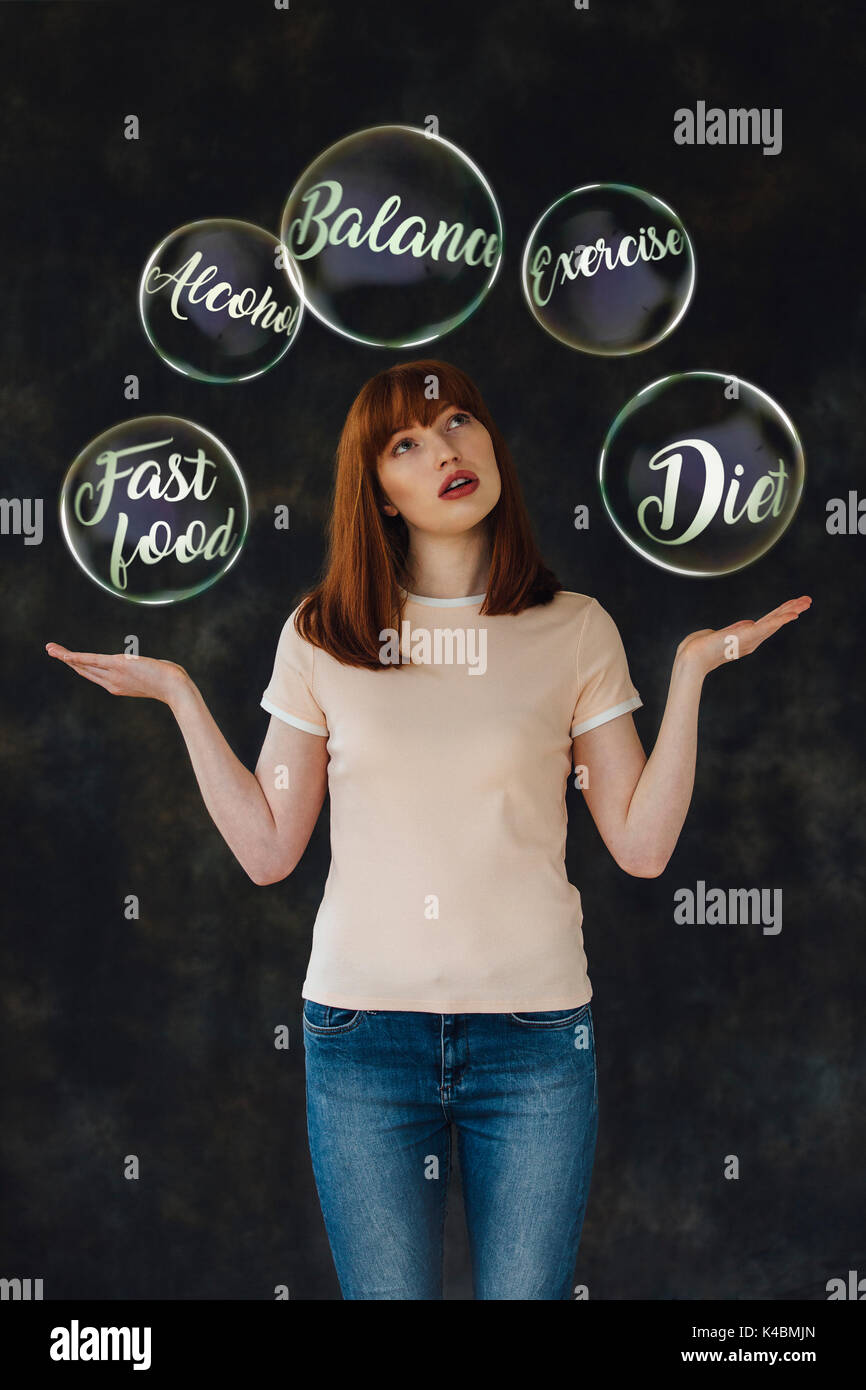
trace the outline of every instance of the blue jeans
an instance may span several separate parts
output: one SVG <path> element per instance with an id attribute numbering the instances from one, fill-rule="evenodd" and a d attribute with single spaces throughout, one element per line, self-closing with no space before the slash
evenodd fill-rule
<path id="1" fill-rule="evenodd" d="M 456 1130 L 475 1297 L 500 1300 L 569 1300 L 594 1158 L 598 1118 L 595 1042 L 590 1004 L 547 1012 L 445 1014 L 336 1008 L 305 1000 L 303 1019 L 306 1065 L 307 1126 L 316 1185 L 343 1298 L 369 1300 L 442 1300 L 443 1237 L 451 1162 L 451 1122 Z"/>

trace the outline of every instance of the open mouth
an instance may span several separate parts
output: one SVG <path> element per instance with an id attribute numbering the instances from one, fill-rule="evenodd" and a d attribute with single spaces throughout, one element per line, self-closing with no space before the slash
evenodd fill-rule
<path id="1" fill-rule="evenodd" d="M 476 475 L 468 471 L 462 471 L 452 474 L 443 484 L 438 494 L 440 498 L 450 498 L 466 496 L 475 491 L 479 485 L 479 481 Z"/>

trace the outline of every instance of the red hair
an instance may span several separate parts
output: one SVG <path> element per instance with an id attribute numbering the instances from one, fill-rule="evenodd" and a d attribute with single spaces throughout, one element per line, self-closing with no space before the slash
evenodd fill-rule
<path id="1" fill-rule="evenodd" d="M 365 383 L 348 412 L 337 448 L 333 503 L 328 525 L 328 554 L 323 578 L 301 603 L 294 623 L 299 634 L 343 663 L 374 669 L 401 669 L 397 664 L 385 666 L 379 660 L 381 630 L 398 626 L 404 600 L 399 587 L 407 587 L 408 530 L 402 516 L 387 517 L 381 509 L 386 500 L 377 473 L 377 458 L 394 432 L 419 424 L 429 428 L 446 403 L 471 412 L 490 433 L 501 482 L 501 495 L 486 519 L 491 549 L 491 561 L 482 615 L 508 614 L 549 602 L 563 586 L 542 561 L 509 450 L 473 381 L 455 365 L 427 359 L 386 368 Z M 429 395 L 430 378 L 435 378 L 437 395 Z"/>

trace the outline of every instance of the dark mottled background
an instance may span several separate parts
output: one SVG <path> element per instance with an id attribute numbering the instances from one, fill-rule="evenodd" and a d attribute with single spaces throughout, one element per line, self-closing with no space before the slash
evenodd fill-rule
<path id="1" fill-rule="evenodd" d="M 45 1278 L 45 1298 L 266 1299 L 284 1282 L 295 1299 L 339 1298 L 305 1143 L 300 990 L 328 862 L 327 804 L 301 867 L 288 882 L 259 889 L 234 860 L 205 811 L 178 730 L 163 705 L 116 699 L 48 659 L 44 642 L 114 652 L 133 631 L 145 651 L 186 665 L 240 759 L 253 767 L 269 718 L 259 706 L 282 620 L 319 571 L 335 443 L 349 402 L 368 375 L 403 356 L 340 339 L 307 314 L 295 349 L 268 375 L 223 387 L 184 379 L 156 357 L 136 321 L 136 284 L 147 254 L 172 227 L 205 216 L 236 216 L 274 228 L 295 176 L 329 143 L 363 126 L 439 115 L 442 133 L 475 158 L 499 196 L 506 227 L 506 264 L 493 292 L 471 320 L 432 347 L 475 375 L 513 450 L 544 552 L 566 587 L 595 594 L 617 619 L 645 706 L 635 717 L 647 753 L 655 742 L 676 643 L 691 630 L 760 615 L 792 595 L 812 594 L 813 609 L 743 663 L 714 673 L 704 687 L 694 801 L 673 859 L 659 880 L 629 879 L 607 854 L 578 793 L 570 789 L 569 873 L 583 893 L 600 1071 L 600 1138 L 578 1271 L 594 1299 L 824 1298 L 827 1278 L 866 1268 L 862 1191 L 864 1149 L 862 599 L 866 538 L 825 534 L 826 499 L 864 486 L 863 32 L 855 3 L 699 5 L 663 0 L 473 4 L 268 4 L 73 3 L 0 6 L 2 332 L 2 496 L 44 497 L 47 533 L 41 548 L 0 536 L 4 643 L 2 957 L 4 1231 L 0 1274 Z M 616 410 L 650 379 L 688 368 L 719 370 L 755 381 L 792 415 L 805 445 L 808 485 L 793 529 L 746 572 L 714 580 L 679 579 L 645 562 L 620 541 L 601 508 L 594 474 L 599 445 Z M 195 600 L 162 610 L 128 606 L 92 585 L 70 560 L 54 517 L 67 464 L 89 439 L 128 414 L 173 413 L 202 422 L 233 449 L 251 487 L 254 515 L 245 554 L 222 582 Z M 616 361 L 570 353 L 531 321 L 519 291 L 519 251 L 540 210 L 567 187 L 594 180 L 634 182 L 673 203 L 694 238 L 699 273 L 693 305 L 673 336 L 649 352 Z M 673 111 L 696 103 L 783 108 L 783 151 L 674 145 Z M 784 888 L 784 928 L 674 926 L 673 892 L 702 878 L 710 885 Z M 449 1218 L 448 1297 L 472 1297 L 458 1191 Z M 291 507 L 291 532 L 273 531 L 272 507 Z M 593 509 L 588 534 L 571 526 L 578 501 Z M 125 374 L 140 375 L 141 402 L 123 401 Z M 141 117 L 139 143 L 121 138 L 126 113 Z M 721 1179 L 726 1154 L 740 1155 L 740 1181 Z M 279 1022 L 292 1028 L 289 1054 L 271 1045 Z M 141 1180 L 122 1178 L 127 1153 L 141 1156 Z M 141 895 L 141 921 L 123 919 L 128 893 Z"/>

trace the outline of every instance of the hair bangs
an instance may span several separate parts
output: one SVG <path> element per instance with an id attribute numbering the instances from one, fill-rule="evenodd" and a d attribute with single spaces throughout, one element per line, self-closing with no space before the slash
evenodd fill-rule
<path id="1" fill-rule="evenodd" d="M 461 371 L 450 364 L 433 361 L 416 363 L 374 377 L 368 384 L 367 397 L 363 404 L 363 431 L 370 445 L 374 463 L 393 435 L 416 426 L 430 427 L 446 406 L 467 410 L 478 418 L 485 414 L 471 382 Z M 431 387 L 435 384 L 436 395 L 431 394 Z"/>

